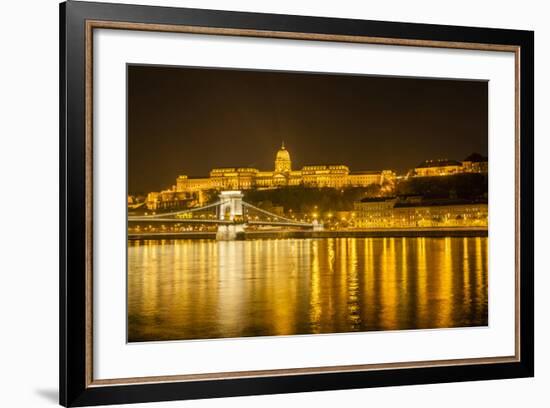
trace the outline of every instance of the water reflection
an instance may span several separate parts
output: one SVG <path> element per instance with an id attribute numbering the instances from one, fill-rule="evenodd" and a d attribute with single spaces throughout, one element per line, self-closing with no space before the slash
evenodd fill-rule
<path id="1" fill-rule="evenodd" d="M 487 325 L 487 238 L 340 238 L 334 239 L 259 240 L 223 242 L 190 240 L 130 241 L 128 249 L 128 341 L 194 339 L 365 331 L 476 326 Z"/>

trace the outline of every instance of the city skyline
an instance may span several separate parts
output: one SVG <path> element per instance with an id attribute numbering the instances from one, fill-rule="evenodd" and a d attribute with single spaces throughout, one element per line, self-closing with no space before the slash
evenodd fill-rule
<path id="1" fill-rule="evenodd" d="M 462 160 L 474 151 L 487 156 L 487 82 L 300 73 L 146 66 L 128 66 L 128 192 L 146 192 L 170 187 L 177 175 L 184 174 L 194 177 L 206 176 L 215 167 L 238 167 L 271 168 L 274 153 L 283 141 L 294 152 L 293 163 L 297 168 L 312 164 L 347 164 L 351 171 L 391 169 L 402 173 L 427 159 L 444 158 Z"/>

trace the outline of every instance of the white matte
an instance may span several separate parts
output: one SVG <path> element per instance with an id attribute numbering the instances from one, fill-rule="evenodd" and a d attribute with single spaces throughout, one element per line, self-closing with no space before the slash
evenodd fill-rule
<path id="1" fill-rule="evenodd" d="M 513 355 L 514 349 L 514 57 L 512 53 L 302 41 L 107 30 L 96 30 L 94 37 L 94 379 L 269 369 Z M 126 63 L 136 63 L 331 72 L 424 77 L 460 78 L 489 80 L 490 231 L 489 250 L 489 328 L 481 328 L 403 331 L 297 336 L 128 344 L 126 338 Z"/>

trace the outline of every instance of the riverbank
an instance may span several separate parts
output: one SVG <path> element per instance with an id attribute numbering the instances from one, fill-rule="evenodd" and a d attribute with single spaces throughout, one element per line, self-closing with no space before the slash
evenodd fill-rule
<path id="1" fill-rule="evenodd" d="M 244 240 L 259 239 L 277 239 L 292 238 L 296 239 L 315 238 L 386 238 L 393 237 L 397 238 L 402 237 L 488 237 L 488 230 L 484 227 L 453 227 L 449 228 L 419 228 L 409 229 L 405 228 L 397 229 L 373 229 L 351 230 L 327 231 L 294 230 L 280 231 L 250 231 L 244 233 Z M 128 240 L 151 240 L 174 239 L 216 239 L 216 232 L 182 232 L 176 233 L 172 232 L 162 233 L 138 233 L 128 234 Z"/>

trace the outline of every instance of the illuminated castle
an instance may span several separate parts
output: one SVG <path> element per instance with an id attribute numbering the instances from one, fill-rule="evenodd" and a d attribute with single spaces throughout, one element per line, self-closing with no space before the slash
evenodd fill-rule
<path id="1" fill-rule="evenodd" d="M 299 170 L 292 170 L 292 163 L 289 151 L 285 148 L 284 142 L 276 154 L 273 171 L 261 171 L 255 168 L 248 167 L 215 168 L 210 171 L 209 177 L 201 178 L 190 178 L 185 175 L 181 175 L 177 178 L 175 188 L 171 191 L 182 192 L 198 192 L 213 189 L 229 190 L 266 189 L 287 186 L 301 186 L 314 188 L 327 187 L 334 188 L 357 187 L 363 187 L 373 184 L 381 184 L 395 181 L 395 174 L 392 170 L 351 172 L 348 166 L 340 164 L 336 165 L 312 165 L 304 166 Z"/>

